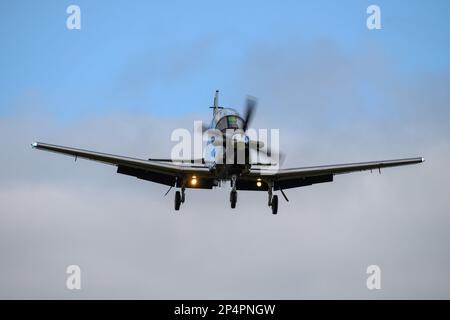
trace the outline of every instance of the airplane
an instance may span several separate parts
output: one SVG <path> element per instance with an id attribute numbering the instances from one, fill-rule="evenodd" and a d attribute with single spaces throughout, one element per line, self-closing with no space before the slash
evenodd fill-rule
<path id="1" fill-rule="evenodd" d="M 33 148 L 62 154 L 96 161 L 116 166 L 118 173 L 165 185 L 170 187 L 166 194 L 174 187 L 180 189 L 175 192 L 174 208 L 177 212 L 186 200 L 185 191 L 188 188 L 197 189 L 210 189 L 221 186 L 222 182 L 230 182 L 230 204 L 233 209 L 237 206 L 237 190 L 263 191 L 268 193 L 268 199 L 267 203 L 274 215 L 278 214 L 278 197 L 274 192 L 279 190 L 287 202 L 289 201 L 283 190 L 293 188 L 302 187 L 320 183 L 332 182 L 335 175 L 367 170 L 381 170 L 382 168 L 416 164 L 424 162 L 422 157 L 377 161 L 327 165 L 270 170 L 271 163 L 264 163 L 252 162 L 249 155 L 249 149 L 263 149 L 264 143 L 248 139 L 246 135 L 256 104 L 256 100 L 248 97 L 245 114 L 241 116 L 236 110 L 219 106 L 219 90 L 214 95 L 213 117 L 208 129 L 212 129 L 224 135 L 223 146 L 230 141 L 229 133 L 244 136 L 240 141 L 244 144 L 245 160 L 238 162 L 235 155 L 232 161 L 218 161 L 217 154 L 226 159 L 228 149 L 223 149 L 216 154 L 219 145 L 215 144 L 213 137 L 209 138 L 207 144 L 213 152 L 207 152 L 203 159 L 187 161 L 181 161 L 170 159 L 140 159 L 38 142 L 31 143 Z M 237 151 L 238 143 L 232 142 L 233 151 Z M 265 146 L 267 152 L 271 152 L 269 147 Z"/>

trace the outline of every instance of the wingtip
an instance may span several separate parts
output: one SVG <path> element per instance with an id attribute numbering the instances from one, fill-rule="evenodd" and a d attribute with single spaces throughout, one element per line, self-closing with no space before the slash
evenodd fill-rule
<path id="1" fill-rule="evenodd" d="M 423 157 L 421 157 L 421 162 L 425 162 L 425 158 Z"/>
<path id="2" fill-rule="evenodd" d="M 38 143 L 36 142 L 34 142 L 31 144 L 32 148 L 36 148 L 38 145 Z"/>

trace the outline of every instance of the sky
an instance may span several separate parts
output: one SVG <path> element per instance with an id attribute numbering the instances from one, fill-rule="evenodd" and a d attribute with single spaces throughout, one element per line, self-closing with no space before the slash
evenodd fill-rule
<path id="1" fill-rule="evenodd" d="M 450 254 L 447 250 L 450 201 L 446 192 L 448 178 L 450 98 L 450 27 L 445 18 L 450 8 L 448 1 L 229 1 L 225 2 L 187 1 L 93 1 L 3 1 L 0 12 L 0 148 L 0 298 L 55 298 L 222 299 L 385 298 L 450 298 Z M 246 95 L 258 96 L 258 108 L 252 125 L 256 128 L 278 128 L 286 167 L 352 162 L 422 156 L 427 160 L 422 165 L 383 170 L 381 174 L 357 173 L 335 177 L 335 182 L 287 191 L 289 203 L 280 198 L 279 215 L 271 216 L 264 193 L 240 192 L 236 210 L 229 209 L 229 187 L 210 191 L 189 189 L 180 213 L 173 212 L 173 191 L 164 197 L 167 187 L 116 174 L 113 167 L 30 149 L 31 142 L 39 141 L 144 158 L 168 158 L 173 144 L 169 136 L 175 128 L 192 128 L 194 120 L 209 121 L 215 89 L 221 90 L 220 104 L 242 110 Z M 69 291 L 65 286 L 67 265 L 78 264 L 82 271 L 82 291 Z M 382 290 L 369 291 L 366 287 L 366 266 L 378 264 L 382 271 Z M 367 30 L 367 8 L 371 3 L 380 6 L 382 30 Z M 81 8 L 81 30 L 66 29 L 67 7 L 73 3 Z"/>

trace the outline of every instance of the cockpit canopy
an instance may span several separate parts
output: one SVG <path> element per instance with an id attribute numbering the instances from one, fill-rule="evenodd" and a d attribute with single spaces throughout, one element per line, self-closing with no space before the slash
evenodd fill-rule
<path id="1" fill-rule="evenodd" d="M 244 125 L 244 121 L 236 110 L 229 108 L 220 108 L 215 114 L 212 122 L 210 127 L 217 129 L 224 132 L 228 129 L 242 129 Z"/>

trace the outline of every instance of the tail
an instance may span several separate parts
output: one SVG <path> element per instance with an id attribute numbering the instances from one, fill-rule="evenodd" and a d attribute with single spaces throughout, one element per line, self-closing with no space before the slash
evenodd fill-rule
<path id="1" fill-rule="evenodd" d="M 216 90 L 214 100 L 214 107 L 215 111 L 219 106 L 218 105 L 219 94 L 219 90 Z"/>
<path id="2" fill-rule="evenodd" d="M 213 107 L 210 108 L 213 108 L 213 116 L 217 113 L 220 108 L 221 110 L 221 107 L 219 107 L 219 90 L 216 90 L 215 93 L 214 99 L 214 103 Z"/>

